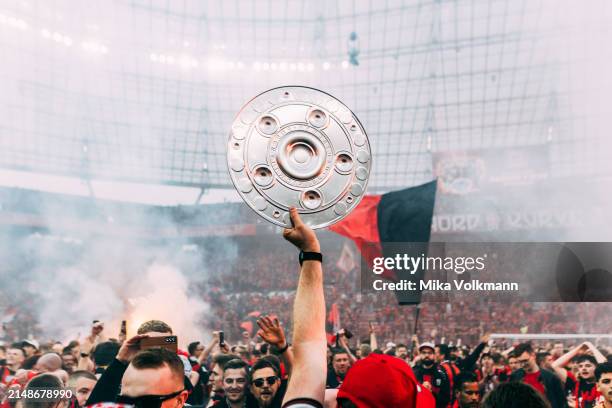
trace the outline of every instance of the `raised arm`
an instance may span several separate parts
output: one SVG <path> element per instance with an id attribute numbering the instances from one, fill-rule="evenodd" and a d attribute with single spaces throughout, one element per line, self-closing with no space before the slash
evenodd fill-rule
<path id="1" fill-rule="evenodd" d="M 314 260 L 305 260 L 301 268 L 293 309 L 293 341 L 294 363 L 284 402 L 299 398 L 309 398 L 322 403 L 324 399 L 326 372 L 325 302 L 324 297 L 322 267 L 321 262 Z M 305 252 L 320 252 L 320 245 L 314 232 L 302 222 L 296 208 L 291 208 L 290 213 L 293 228 L 284 230 L 283 237 Z"/>
<path id="2" fill-rule="evenodd" d="M 338 335 L 338 344 L 347 354 L 349 358 L 351 365 L 357 362 L 357 358 L 355 357 L 351 351 L 349 346 L 348 345 L 348 341 L 345 333 L 343 328 L 340 333 Z"/>
<path id="3" fill-rule="evenodd" d="M 214 348 L 219 342 L 219 332 L 214 330 L 213 335 L 213 336 L 211 340 L 204 350 L 202 352 L 198 358 L 198 362 L 200 365 L 204 364 Z"/>
<path id="4" fill-rule="evenodd" d="M 260 328 L 257 333 L 263 340 L 281 352 L 281 361 L 285 364 L 285 368 L 290 377 L 294 358 L 292 349 L 288 343 L 283 329 L 277 317 L 265 316 L 257 320 L 257 323 Z"/>
<path id="5" fill-rule="evenodd" d="M 377 349 L 378 347 L 377 339 L 374 326 L 373 325 L 371 321 L 369 324 L 370 345 L 371 350 L 373 351 Z"/>
<path id="6" fill-rule="evenodd" d="M 592 353 L 598 364 L 601 364 L 607 361 L 607 359 L 591 342 L 587 341 L 584 343 Z"/>

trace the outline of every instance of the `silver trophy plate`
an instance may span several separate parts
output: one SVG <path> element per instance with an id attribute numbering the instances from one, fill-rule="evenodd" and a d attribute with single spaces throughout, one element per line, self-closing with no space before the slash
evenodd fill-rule
<path id="1" fill-rule="evenodd" d="M 246 203 L 263 218 L 279 226 L 287 227 L 291 225 L 288 211 L 292 206 L 297 208 L 303 220 L 312 228 L 323 228 L 335 223 L 350 213 L 359 203 L 365 192 L 371 169 L 371 151 L 366 133 L 356 116 L 341 102 L 329 94 L 316 89 L 298 86 L 288 86 L 269 90 L 258 95 L 243 106 L 233 122 L 228 144 L 227 161 L 232 182 Z"/>

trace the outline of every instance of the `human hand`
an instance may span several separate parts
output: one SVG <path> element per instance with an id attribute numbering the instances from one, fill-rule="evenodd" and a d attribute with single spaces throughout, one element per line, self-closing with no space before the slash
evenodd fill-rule
<path id="1" fill-rule="evenodd" d="M 273 320 L 270 316 L 265 316 L 257 320 L 257 323 L 260 328 L 257 333 L 263 340 L 270 344 L 275 346 L 280 349 L 284 348 L 286 345 L 286 337 L 283 329 L 280 324 L 279 320 L 275 317 Z"/>
<path id="2" fill-rule="evenodd" d="M 144 338 L 148 338 L 149 336 L 145 334 L 137 335 L 124 342 L 121 346 L 116 356 L 116 359 L 126 364 L 128 364 L 132 359 L 140 350 L 140 341 Z"/>
<path id="3" fill-rule="evenodd" d="M 290 210 L 290 217 L 292 225 L 292 228 L 285 228 L 283 232 L 283 237 L 304 252 L 320 252 L 320 245 L 316 235 L 313 230 L 302 221 L 296 208 L 292 207 Z"/>

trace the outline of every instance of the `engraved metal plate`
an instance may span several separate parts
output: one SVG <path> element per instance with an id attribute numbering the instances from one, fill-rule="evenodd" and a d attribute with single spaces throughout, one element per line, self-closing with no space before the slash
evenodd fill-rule
<path id="1" fill-rule="evenodd" d="M 248 205 L 265 219 L 279 226 L 290 227 L 288 208 L 295 205 L 305 223 L 314 228 L 321 228 L 331 225 L 348 215 L 357 205 L 365 193 L 371 169 L 371 151 L 366 133 L 356 116 L 341 102 L 325 92 L 307 87 L 289 86 L 269 90 L 257 96 L 244 105 L 233 122 L 229 138 L 227 156 L 229 172 L 234 186 Z"/>

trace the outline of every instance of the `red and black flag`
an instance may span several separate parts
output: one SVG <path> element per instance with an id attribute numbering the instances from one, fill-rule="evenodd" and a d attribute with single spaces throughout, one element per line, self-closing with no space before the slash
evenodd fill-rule
<path id="1" fill-rule="evenodd" d="M 337 303 L 333 303 L 330 307 L 326 322 L 326 332 L 328 344 L 336 344 L 336 335 L 340 329 L 340 314 Z"/>
<path id="2" fill-rule="evenodd" d="M 437 182 L 436 180 L 422 185 L 391 192 L 381 195 L 366 195 L 359 204 L 346 218 L 330 227 L 332 231 L 347 237 L 355 242 L 367 264 L 371 267 L 376 257 L 395 257 L 399 248 L 410 256 L 426 256 L 428 243 L 430 238 Z M 420 300 L 420 292 L 395 291 L 400 304 L 418 304 Z M 382 276 L 388 280 L 395 281 L 405 278 L 396 271 L 385 271 Z M 424 274 L 422 269 L 408 277 L 413 280 L 418 279 Z"/>

